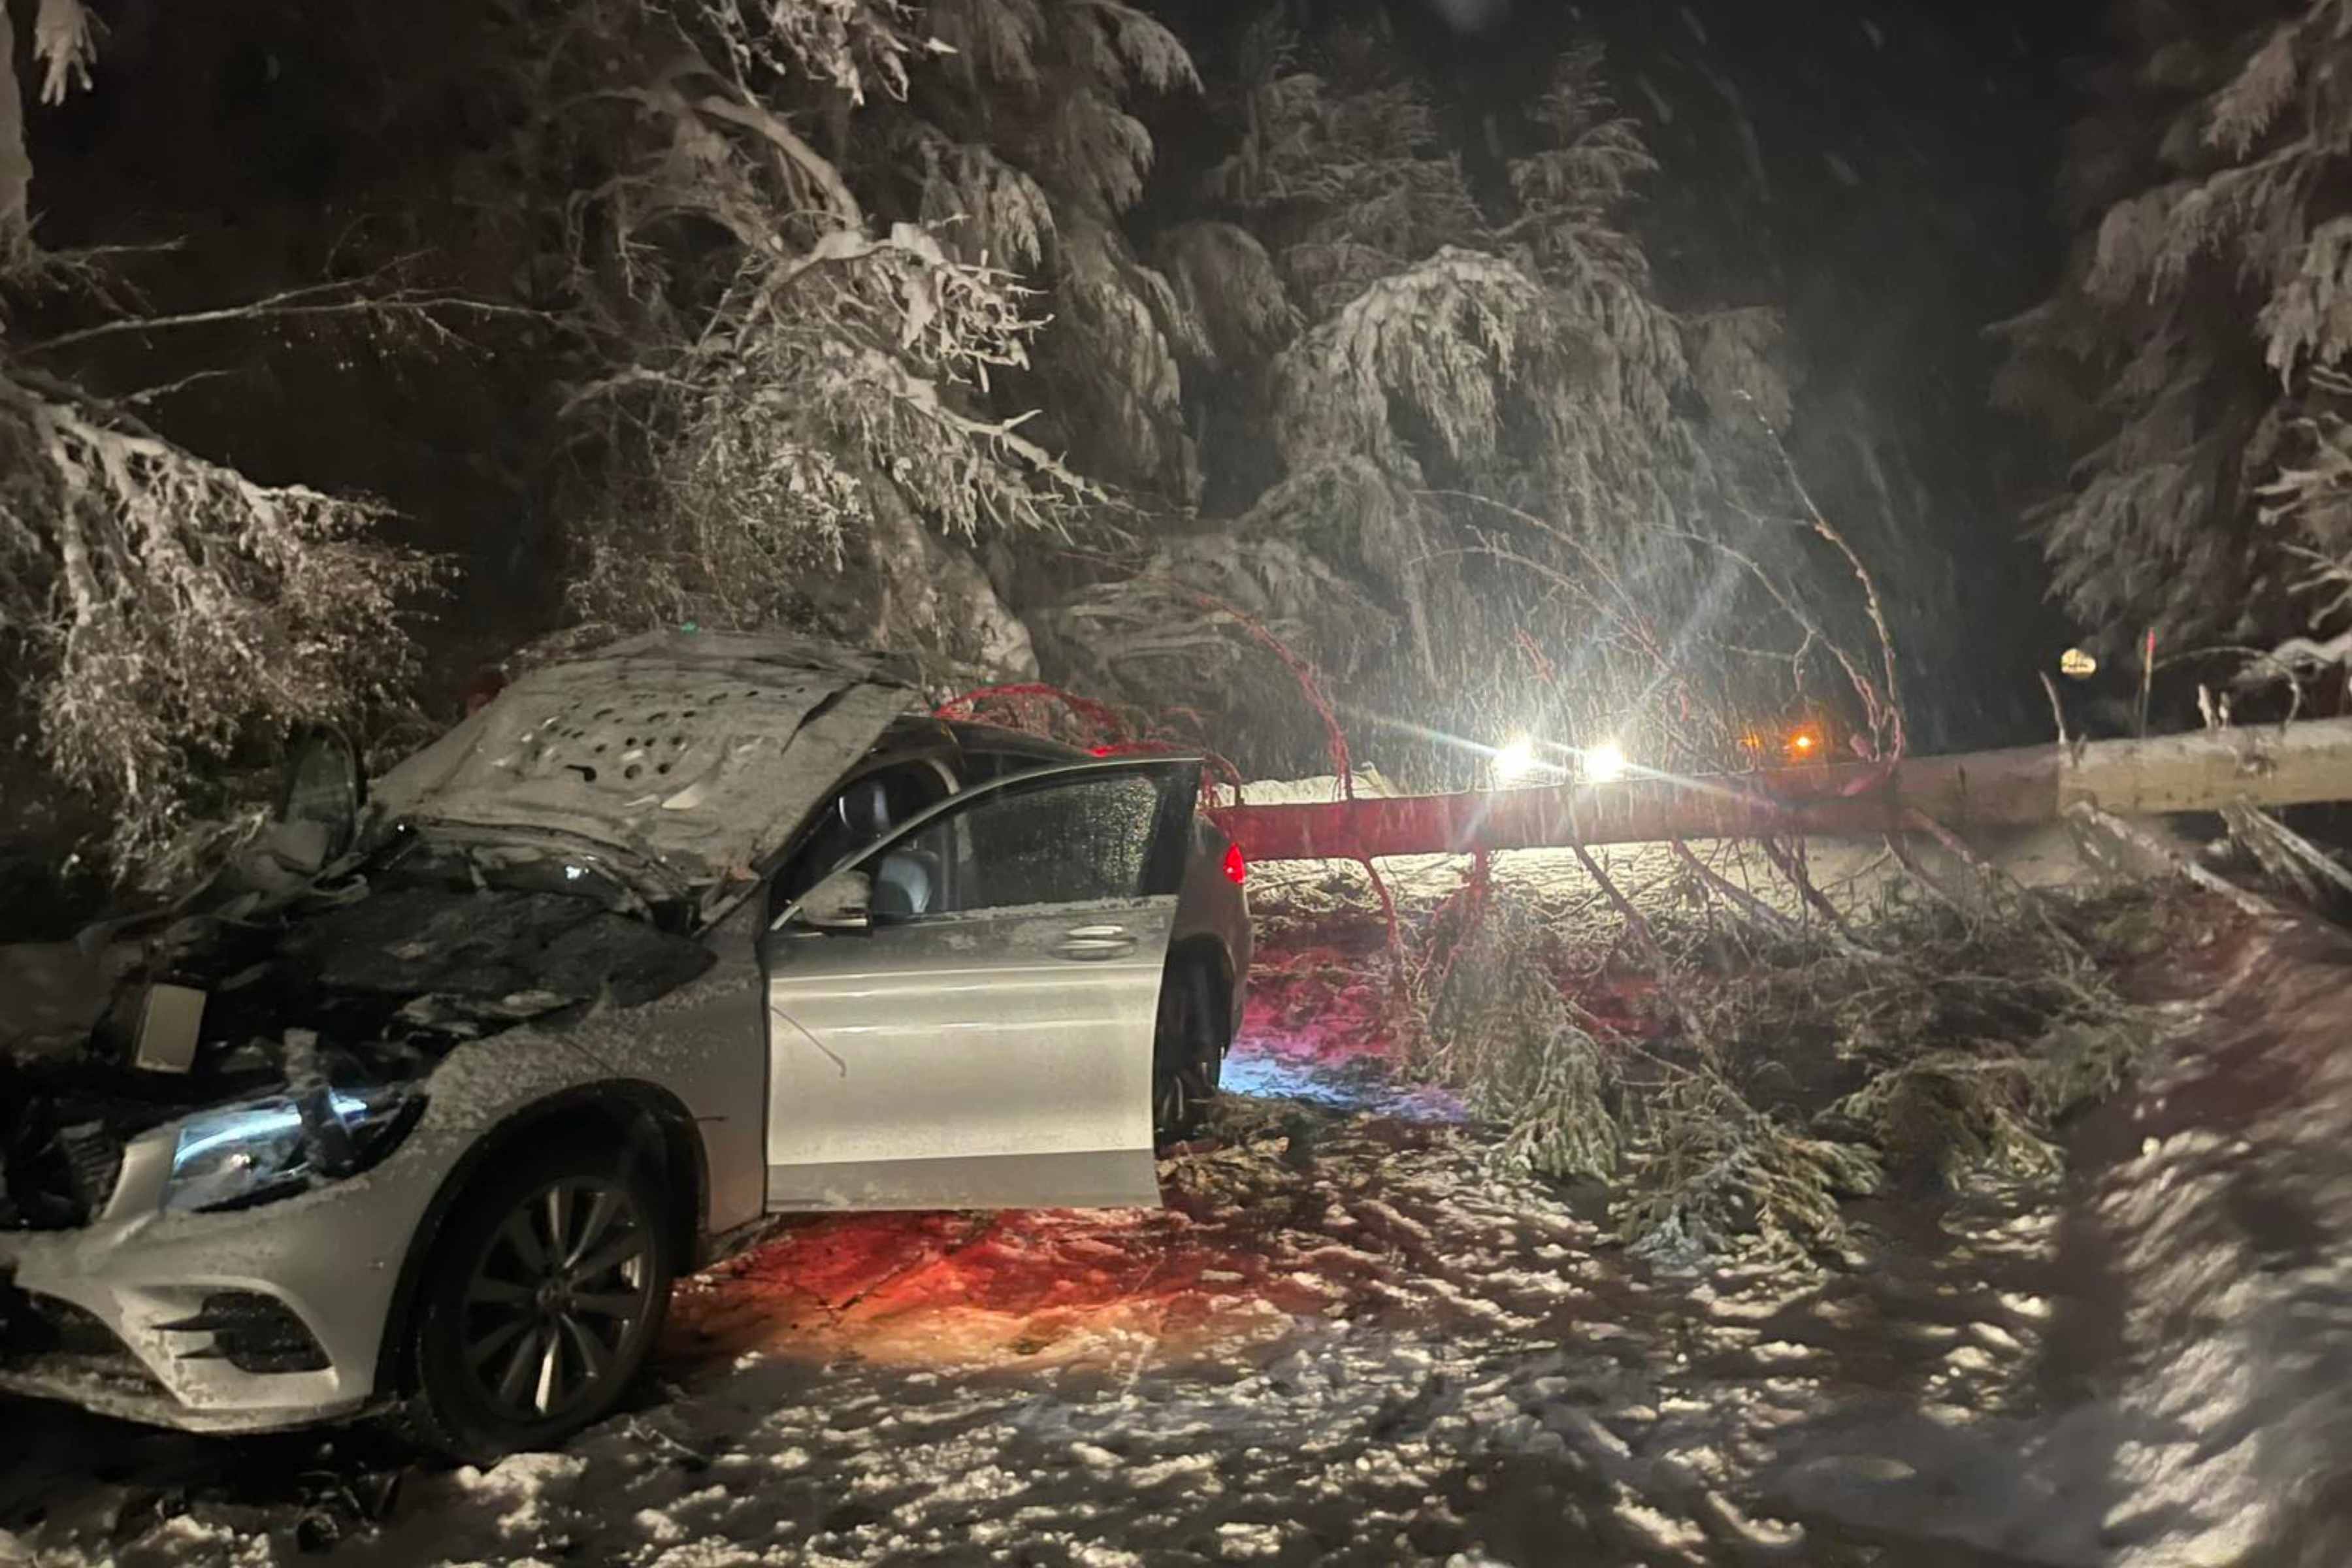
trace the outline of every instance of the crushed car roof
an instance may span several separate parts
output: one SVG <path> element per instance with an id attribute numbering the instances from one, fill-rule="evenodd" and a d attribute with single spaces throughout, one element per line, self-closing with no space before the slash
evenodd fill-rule
<path id="1" fill-rule="evenodd" d="M 739 877 L 786 836 L 896 718 L 920 706 L 908 668 L 887 656 L 860 653 L 798 637 L 771 634 L 654 633 L 524 675 L 431 745 L 397 764 L 371 786 L 372 808 L 382 816 L 565 832 L 628 849 L 702 887 Z"/>

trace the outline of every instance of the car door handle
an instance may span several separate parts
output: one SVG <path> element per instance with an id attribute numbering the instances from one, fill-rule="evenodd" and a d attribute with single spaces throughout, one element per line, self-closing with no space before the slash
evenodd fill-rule
<path id="1" fill-rule="evenodd" d="M 1123 955 L 1134 952 L 1138 939 L 1124 927 L 1114 925 L 1093 925 L 1073 928 L 1064 933 L 1056 950 L 1063 956 L 1075 959 L 1098 959 Z"/>

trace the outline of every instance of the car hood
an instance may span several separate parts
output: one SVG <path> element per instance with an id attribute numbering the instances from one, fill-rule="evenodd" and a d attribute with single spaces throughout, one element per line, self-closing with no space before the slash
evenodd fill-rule
<path id="1" fill-rule="evenodd" d="M 414 819 L 569 833 L 621 848 L 659 865 L 698 890 L 745 878 L 757 856 L 779 844 L 897 718 L 919 705 L 918 694 L 888 660 L 779 635 L 655 634 L 520 678 L 490 703 L 373 784 L 371 812 L 380 820 Z"/>

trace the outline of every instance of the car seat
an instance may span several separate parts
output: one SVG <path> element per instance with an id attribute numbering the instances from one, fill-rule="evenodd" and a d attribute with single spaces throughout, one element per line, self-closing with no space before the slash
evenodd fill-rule
<path id="1" fill-rule="evenodd" d="M 874 875 L 871 909 L 875 917 L 904 919 L 931 912 L 941 890 L 940 861 L 935 854 L 920 849 L 902 846 L 882 858 Z"/>

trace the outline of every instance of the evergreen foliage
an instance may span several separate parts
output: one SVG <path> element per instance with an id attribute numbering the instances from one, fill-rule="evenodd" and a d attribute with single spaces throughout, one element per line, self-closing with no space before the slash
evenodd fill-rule
<path id="1" fill-rule="evenodd" d="M 2141 899 L 2035 895 L 1988 879 L 1972 887 L 1973 907 L 1900 886 L 1839 912 L 1842 927 L 1758 919 L 1696 887 L 1681 900 L 1633 893 L 1651 909 L 1633 943 L 1645 961 L 1636 978 L 1565 909 L 1515 889 L 1481 903 L 1466 940 L 1451 951 L 1433 939 L 1423 957 L 1420 1072 L 1460 1094 L 1471 1113 L 1501 1128 L 1500 1159 L 1543 1175 L 1608 1183 L 1617 1234 L 1641 1255 L 1678 1265 L 1756 1247 L 1785 1259 L 1833 1255 L 1848 1239 L 1838 1201 L 1894 1186 L 1950 1193 L 1978 1183 L 2051 1182 L 2063 1173 L 2055 1129 L 2132 1076 L 2158 1035 L 2157 1019 L 2117 992 L 2112 973 L 2184 913 Z M 1627 1013 L 1624 991 L 1664 1004 Z M 1800 910 L 1791 887 L 1758 883 Z M 1585 1012 L 1596 995 L 1614 1017 Z"/>
<path id="2" fill-rule="evenodd" d="M 186 828 L 201 773 L 219 766 L 252 727 L 343 717 L 404 700 L 416 650 L 398 618 L 403 599 L 431 580 L 431 563 L 376 538 L 380 507 L 301 486 L 264 486 L 172 443 L 124 408 L 16 363 L 0 344 L 0 660 L 16 679 L 0 695 L 0 718 L 29 721 L 32 743 L 55 778 L 110 824 L 101 850 L 121 872 L 153 868 Z M 13 20 L 0 8 L 0 298 L 91 281 L 87 260 L 41 256 L 34 245 L 24 123 L 12 57 Z M 29 35 L 45 104 L 89 85 L 97 26 L 79 0 L 39 0 Z"/>
<path id="3" fill-rule="evenodd" d="M 249 724 L 333 717 L 400 697 L 413 670 L 413 647 L 395 618 L 401 596 L 427 580 L 425 561 L 374 541 L 375 508 L 299 487 L 265 487 L 164 441 L 123 411 L 0 363 L 0 647 L 33 698 L 37 742 L 63 783 L 108 809 L 113 825 L 109 849 L 126 868 L 160 850 L 183 824 L 195 772 L 226 756 Z"/>
<path id="4" fill-rule="evenodd" d="M 1109 580 L 1037 616 L 1055 650 L 1080 649 L 1090 631 L 1213 599 L 1272 630 L 1391 712 L 1449 728 L 1524 721 L 1528 668 L 1507 647 L 1575 671 L 1594 726 L 1625 727 L 1661 689 L 1654 654 L 1617 668 L 1583 620 L 1589 600 L 1634 592 L 1654 621 L 1680 626 L 1692 658 L 1674 679 L 1738 683 L 1712 647 L 1758 589 L 1729 578 L 1706 541 L 1726 534 L 1783 573 L 1794 563 L 1786 531 L 1748 521 L 1790 510 L 1779 471 L 1758 458 L 1790 407 L 1769 311 L 1679 315 L 1662 306 L 1621 211 L 1651 159 L 1603 89 L 1597 51 L 1571 50 L 1527 114 L 1498 212 L 1483 205 L 1423 96 L 1394 73 L 1392 51 L 1378 34 L 1339 28 L 1301 39 L 1260 20 L 1219 53 L 1233 68 L 1209 92 L 1241 134 L 1194 179 L 1200 202 L 1156 246 L 1197 345 L 1179 365 L 1244 404 L 1245 415 L 1208 424 L 1207 460 L 1226 474 L 1265 474 L 1217 522 L 1222 552 L 1195 539 L 1152 553 L 1131 581 Z M 1175 692 L 1199 708 L 1230 703 L 1228 660 L 1198 660 L 1192 637 L 1161 635 L 1092 651 L 1078 666 L 1139 699 Z M 1309 599 L 1330 576 L 1351 580 L 1381 613 L 1334 619 Z"/>
<path id="5" fill-rule="evenodd" d="M 838 613 L 807 584 L 839 577 L 853 559 L 878 567 L 874 539 L 903 507 L 948 537 L 973 541 L 985 531 L 1060 530 L 1104 493 L 990 404 L 998 378 L 1030 366 L 1034 290 L 1001 263 L 1070 249 L 1074 240 L 1024 171 L 916 123 L 891 141 L 916 153 L 922 181 L 914 192 L 858 193 L 859 170 L 817 150 L 803 120 L 901 104 L 911 88 L 908 62 L 933 43 L 898 5 L 780 4 L 708 5 L 696 14 L 622 2 L 595 9 L 593 26 L 565 27 L 553 68 L 573 79 L 551 97 L 572 119 L 548 143 L 551 157 L 598 159 L 610 173 L 573 205 L 574 283 L 581 311 L 609 328 L 624 364 L 579 395 L 577 406 L 602 415 L 614 502 L 584 524 L 573 601 L 586 618 L 621 628 L 665 621 L 744 626 L 832 620 L 836 634 L 887 633 L 866 620 L 887 574 Z M 988 40 L 975 31 L 992 13 L 976 6 L 961 13 L 972 48 L 1016 73 L 1036 69 L 1021 26 Z M 1164 74 L 1167 63 L 1113 23 L 1102 23 L 1147 63 L 1111 49 L 1108 68 Z M 893 200 L 906 200 L 906 217 L 884 216 Z"/>
<path id="6" fill-rule="evenodd" d="M 1035 670 L 1150 708 L 1218 715 L 1252 766 L 1300 762 L 1293 681 L 1260 679 L 1294 651 L 1388 714 L 1465 733 L 1539 723 L 1566 735 L 1651 730 L 1660 762 L 1719 761 L 1727 724 L 1694 723 L 1746 689 L 1836 678 L 1834 617 L 1779 615 L 1808 566 L 1771 435 L 1790 409 L 1769 311 L 1667 310 L 1622 214 L 1651 161 L 1585 49 L 1562 56 L 1549 90 L 1517 110 L 1500 180 L 1475 190 L 1437 117 L 1380 34 L 1340 26 L 1296 37 L 1264 21 L 1196 39 L 1221 67 L 1205 84 L 1176 33 L 1119 0 L 601 0 L 573 7 L 509 0 L 487 11 L 457 90 L 497 130 L 467 176 L 509 196 L 487 213 L 478 275 L 509 276 L 546 332 L 545 380 L 565 387 L 549 532 L 569 614 L 591 632 L 673 624 L 791 627 L 924 652 L 943 688 Z M 1232 139 L 1157 169 L 1147 114 L 1200 93 Z M 83 32 L 42 27 L 39 61 L 62 83 L 88 65 Z"/>
<path id="7" fill-rule="evenodd" d="M 2339 196 L 2352 140 L 2352 12 L 2337 0 L 2284 0 L 2222 9 L 2132 0 L 2116 9 L 2125 57 L 2095 78 L 2095 106 L 2075 132 L 2063 185 L 2075 245 L 2058 293 L 2007 329 L 2013 351 L 2000 390 L 2008 402 L 2042 416 L 2076 458 L 2069 483 L 2042 520 L 2056 591 L 2081 621 L 2127 638 L 2152 627 L 2167 644 L 2271 642 L 2298 627 L 2316 606 L 2300 593 L 2312 552 L 2329 561 L 2352 553 L 2352 517 L 2344 507 L 2345 357 L 2352 349 L 2352 228 Z"/>

